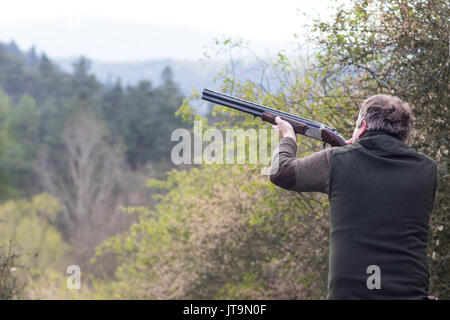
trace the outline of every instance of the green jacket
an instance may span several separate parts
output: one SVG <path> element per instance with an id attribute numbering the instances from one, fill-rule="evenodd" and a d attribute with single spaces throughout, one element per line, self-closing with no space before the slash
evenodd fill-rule
<path id="1" fill-rule="evenodd" d="M 429 216 L 433 207 L 437 183 L 437 171 L 435 163 L 429 158 L 409 148 L 400 140 L 382 132 L 366 132 L 355 144 L 333 150 L 331 164 L 329 190 L 331 233 L 331 240 L 328 299 L 425 299 L 428 294 L 429 277 L 428 262 L 426 251 L 429 225 Z M 374 279 L 368 279 L 374 274 L 374 270 L 366 270 L 370 266 L 379 266 L 380 288 L 373 288 Z"/>
<path id="2" fill-rule="evenodd" d="M 422 154 L 416 152 L 394 136 L 382 131 L 371 131 L 363 134 L 357 142 L 344 147 L 330 148 L 301 159 L 296 158 L 296 143 L 290 138 L 282 139 L 275 157 L 279 162 L 279 171 L 270 177 L 272 182 L 286 189 L 301 192 L 315 191 L 328 193 L 330 206 L 330 223 L 331 227 L 328 290 L 328 299 L 425 299 L 428 294 L 429 272 L 426 251 L 429 223 L 429 216 L 434 204 L 437 181 L 437 169 L 434 161 Z"/>

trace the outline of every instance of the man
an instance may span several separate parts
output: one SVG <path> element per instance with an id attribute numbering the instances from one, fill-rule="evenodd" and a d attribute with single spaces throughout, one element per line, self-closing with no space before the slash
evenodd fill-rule
<path id="1" fill-rule="evenodd" d="M 270 178 L 273 183 L 285 189 L 300 192 L 320 192 L 328 194 L 330 205 L 330 249 L 328 291 L 327 299 L 426 299 L 428 294 L 429 274 L 426 250 L 430 213 L 433 207 L 437 183 L 437 168 L 433 160 L 411 149 L 404 143 L 411 131 L 413 116 L 410 107 L 397 97 L 379 94 L 368 98 L 361 107 L 352 137 L 344 147 L 329 148 L 304 158 L 296 159 L 296 136 L 290 123 L 277 118 L 275 127 L 282 139 L 275 154 L 272 164 L 275 173 Z"/>

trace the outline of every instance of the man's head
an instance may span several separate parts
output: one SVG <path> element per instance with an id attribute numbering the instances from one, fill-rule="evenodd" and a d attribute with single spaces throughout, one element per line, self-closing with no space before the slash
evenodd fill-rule
<path id="1" fill-rule="evenodd" d="M 405 141 L 409 135 L 412 128 L 413 114 L 408 104 L 400 99 L 396 97 L 384 94 L 377 94 L 365 100 L 360 110 L 351 142 L 356 141 L 365 131 L 382 130 L 397 136 L 402 140 Z"/>

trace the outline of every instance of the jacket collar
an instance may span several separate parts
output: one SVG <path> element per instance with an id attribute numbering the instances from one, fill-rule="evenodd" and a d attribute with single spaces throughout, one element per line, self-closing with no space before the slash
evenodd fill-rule
<path id="1" fill-rule="evenodd" d="M 363 138 L 379 135 L 387 135 L 395 138 L 401 141 L 401 139 L 396 135 L 387 131 L 383 130 L 369 130 L 371 131 L 366 131 L 361 135 L 359 139 L 365 139 Z"/>
<path id="2" fill-rule="evenodd" d="M 400 139 L 395 135 L 386 131 L 382 130 L 370 130 L 372 131 L 367 131 L 363 133 L 360 137 L 357 142 L 367 149 L 382 151 L 391 151 L 395 149 L 399 150 L 400 149 L 409 149 L 409 147 Z"/>

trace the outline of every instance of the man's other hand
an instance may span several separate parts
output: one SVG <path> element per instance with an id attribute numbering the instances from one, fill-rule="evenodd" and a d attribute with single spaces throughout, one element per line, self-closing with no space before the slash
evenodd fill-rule
<path id="1" fill-rule="evenodd" d="M 279 117 L 276 117 L 275 120 L 277 124 L 278 125 L 273 125 L 273 129 L 277 131 L 278 131 L 279 134 L 281 139 L 285 138 L 286 137 L 291 137 L 294 141 L 298 141 L 296 135 L 292 126 L 289 122 L 283 120 Z"/>

